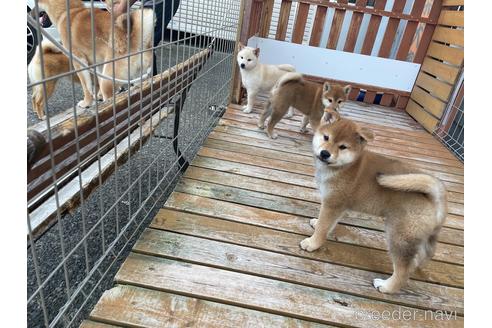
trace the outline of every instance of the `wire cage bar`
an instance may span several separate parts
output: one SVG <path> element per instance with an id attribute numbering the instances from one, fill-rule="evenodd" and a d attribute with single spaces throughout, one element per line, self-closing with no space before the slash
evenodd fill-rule
<path id="1" fill-rule="evenodd" d="M 222 114 L 229 99 L 240 0 L 173 0 L 137 2 L 131 6 L 126 1 L 128 14 L 119 20 L 115 10 L 117 1 L 34 0 L 27 19 L 34 28 L 39 44 L 28 68 L 29 74 L 28 94 L 34 97 L 28 100 L 28 166 L 27 197 L 28 323 L 30 327 L 76 327 L 85 318 L 104 290 L 111 287 L 113 276 L 140 233 L 168 196 L 182 173 Z M 43 15 L 51 16 L 61 39 L 42 27 Z M 85 109 L 80 106 L 85 95 L 79 83 L 87 83 L 86 93 L 92 97 L 92 104 Z M 85 44 L 73 29 L 83 23 L 89 32 Z M 99 53 L 104 41 L 110 52 L 102 60 Z M 98 94 L 109 85 L 103 101 L 97 100 Z M 118 39 L 118 33 L 123 33 L 126 39 Z M 39 117 L 34 116 L 37 107 Z"/>
<path id="2" fill-rule="evenodd" d="M 438 140 L 442 142 L 460 161 L 464 162 L 464 73 L 462 72 L 447 107 L 439 124 L 435 129 L 434 134 Z"/>

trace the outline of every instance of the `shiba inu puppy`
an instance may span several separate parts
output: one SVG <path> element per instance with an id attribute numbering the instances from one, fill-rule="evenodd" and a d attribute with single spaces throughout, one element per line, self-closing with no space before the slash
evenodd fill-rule
<path id="1" fill-rule="evenodd" d="M 294 107 L 304 114 L 304 117 L 300 129 L 301 132 L 306 132 L 307 123 L 310 123 L 314 131 L 319 125 L 322 118 L 326 121 L 329 117 L 324 114 L 326 108 L 327 113 L 331 111 L 337 112 L 348 98 L 351 89 L 350 84 L 344 87 L 326 82 L 322 85 L 318 83 L 305 80 L 301 73 L 287 73 L 279 79 L 273 90 L 271 96 L 265 105 L 265 109 L 261 115 L 257 126 L 262 129 L 265 127 L 265 119 L 270 116 L 266 131 L 269 137 L 274 139 L 278 136 L 273 131 L 274 127 L 287 112 L 289 107 Z"/>
<path id="2" fill-rule="evenodd" d="M 66 23 L 70 22 L 72 53 L 87 65 L 92 65 L 104 62 L 146 49 L 143 55 L 137 54 L 130 57 L 130 65 L 127 57 L 114 61 L 114 77 L 125 81 L 130 75 L 130 80 L 145 75 L 152 64 L 153 55 L 151 50 L 152 42 L 154 15 L 152 9 L 142 9 L 143 13 L 137 10 L 119 16 L 112 22 L 111 15 L 108 11 L 97 9 L 93 11 L 96 59 L 93 58 L 93 49 L 91 25 L 91 8 L 85 8 L 81 0 L 39 0 L 38 4 L 40 9 L 45 11 L 57 27 L 63 44 L 69 45 L 69 37 Z M 96 96 L 92 94 L 93 84 L 93 77 L 88 69 L 77 72 L 84 94 L 84 99 L 77 104 L 81 107 L 86 108 L 92 105 Z M 113 81 L 100 78 L 99 83 L 104 100 L 111 98 L 113 91 Z M 106 76 L 113 76 L 113 63 L 109 62 L 98 67 Z M 73 64 L 75 69 L 84 68 L 75 60 Z M 114 39 L 112 26 L 114 22 Z M 128 32 L 130 41 L 128 47 Z M 126 32 L 129 25 L 131 30 Z M 67 11 L 67 2 L 70 6 Z"/>
<path id="3" fill-rule="evenodd" d="M 374 138 L 370 130 L 359 127 L 356 123 L 342 118 L 334 123 L 320 125 L 313 138 L 313 148 L 316 170 L 316 178 L 322 201 L 319 218 L 309 221 L 315 230 L 313 235 L 299 243 L 302 249 L 311 252 L 321 247 L 327 236 L 347 209 L 385 217 L 385 229 L 389 251 L 393 264 L 394 271 L 391 277 L 385 280 L 376 278 L 372 283 L 381 293 L 397 293 L 407 281 L 414 270 L 434 255 L 438 234 L 447 214 L 447 195 L 444 185 L 436 178 L 421 172 L 409 165 L 365 150 L 366 144 Z"/>
<path id="4" fill-rule="evenodd" d="M 250 113 L 253 108 L 254 102 L 258 93 L 263 92 L 269 93 L 279 79 L 288 72 L 294 72 L 295 68 L 291 65 L 273 65 L 261 64 L 258 59 L 260 51 L 259 48 L 246 47 L 239 42 L 239 51 L 237 55 L 237 62 L 240 68 L 241 78 L 243 84 L 247 91 L 247 104 L 243 110 L 246 113 Z M 294 113 L 292 107 L 286 117 L 291 117 Z"/>

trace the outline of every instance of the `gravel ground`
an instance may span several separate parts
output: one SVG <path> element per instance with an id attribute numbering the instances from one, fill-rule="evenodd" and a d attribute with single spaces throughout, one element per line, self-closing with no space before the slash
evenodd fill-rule
<path id="1" fill-rule="evenodd" d="M 172 191 L 180 176 L 180 172 L 170 139 L 159 137 L 172 135 L 173 115 L 170 115 L 157 129 L 154 136 L 125 164 L 117 168 L 116 172 L 73 212 L 62 215 L 54 226 L 38 239 L 33 247 L 28 247 L 28 298 L 35 295 L 28 304 L 28 327 L 44 327 L 44 319 L 42 307 L 46 307 L 49 322 L 53 321 L 70 296 L 70 302 L 56 327 L 76 327 L 90 312 L 104 290 L 112 287 L 114 275 L 141 232 L 145 228 Z M 211 105 L 226 106 L 231 75 L 231 58 L 229 54 L 215 52 L 204 67 L 188 93 L 181 117 L 179 143 L 185 158 L 191 160 L 219 116 L 219 111 L 210 109 Z M 72 107 L 73 101 L 70 80 L 60 80 L 56 91 L 50 100 L 50 116 Z M 195 49 L 184 46 L 172 46 L 170 51 L 165 50 L 161 54 L 164 63 L 175 63 L 177 56 L 185 60 Z M 28 126 L 38 122 L 33 112 L 28 94 Z M 39 293 L 33 254 L 35 253 L 40 281 L 48 280 Z M 76 85 L 76 100 L 82 96 L 80 86 Z M 66 264 L 57 268 L 64 259 Z M 81 241 L 86 233 L 87 239 Z M 90 279 L 83 281 L 90 274 Z"/>

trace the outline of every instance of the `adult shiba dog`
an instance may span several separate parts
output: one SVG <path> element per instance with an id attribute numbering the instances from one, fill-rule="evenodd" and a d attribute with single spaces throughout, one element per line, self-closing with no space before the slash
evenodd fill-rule
<path id="1" fill-rule="evenodd" d="M 291 106 L 305 114 L 300 128 L 301 133 L 306 131 L 307 124 L 310 123 L 314 132 L 319 125 L 322 118 L 326 121 L 329 117 L 323 113 L 329 111 L 338 111 L 347 99 L 351 89 L 350 84 L 344 87 L 326 82 L 322 85 L 318 83 L 305 80 L 301 73 L 287 73 L 279 79 L 272 92 L 271 96 L 265 105 L 265 109 L 261 115 L 257 126 L 262 129 L 265 127 L 265 120 L 270 117 L 266 130 L 269 137 L 274 139 L 278 136 L 273 130 L 275 126 L 285 114 Z"/>
<path id="2" fill-rule="evenodd" d="M 313 139 L 313 148 L 316 170 L 316 178 L 321 196 L 321 207 L 318 219 L 313 219 L 309 222 L 315 229 L 314 234 L 300 243 L 302 249 L 312 252 L 321 247 L 327 236 L 347 209 L 384 217 L 387 242 L 394 269 L 392 276 L 385 280 L 376 278 L 372 284 L 382 293 L 396 293 L 407 281 L 412 272 L 426 260 L 431 258 L 434 253 L 438 234 L 447 214 L 447 197 L 445 187 L 439 180 L 404 163 L 365 150 L 366 144 L 374 138 L 370 130 L 360 127 L 354 122 L 342 118 L 334 123 L 321 125 L 317 130 Z"/>
<path id="3" fill-rule="evenodd" d="M 254 102 L 258 93 L 263 92 L 269 93 L 280 78 L 288 72 L 294 72 L 295 68 L 291 65 L 286 64 L 282 65 L 273 65 L 261 64 L 258 59 L 260 51 L 260 48 L 245 47 L 243 44 L 239 43 L 239 51 L 237 55 L 237 62 L 240 68 L 241 78 L 243 84 L 247 91 L 247 104 L 244 108 L 244 113 L 250 113 L 253 108 Z M 291 108 L 287 117 L 293 116 L 293 109 Z"/>
<path id="4" fill-rule="evenodd" d="M 42 50 L 43 54 L 43 58 L 45 79 L 48 79 L 45 83 L 46 89 L 46 95 L 48 100 L 54 92 L 58 79 L 49 79 L 48 78 L 65 73 L 69 71 L 69 59 L 53 44 L 49 41 L 43 40 L 41 45 L 37 47 L 36 52 L 31 62 L 28 67 L 28 73 L 31 83 L 42 81 L 41 55 L 40 54 Z M 43 84 L 35 84 L 32 89 L 32 106 L 39 119 L 45 119 L 45 114 L 44 110 L 46 100 L 44 96 Z M 80 81 L 76 75 L 74 75 L 74 81 L 80 84 Z"/>
<path id="5" fill-rule="evenodd" d="M 67 0 L 39 0 L 38 4 L 40 9 L 46 11 L 51 20 L 55 23 L 60 35 L 62 42 L 66 47 L 69 43 L 69 37 L 66 24 L 69 20 L 71 35 L 72 53 L 87 65 L 101 63 L 142 50 L 151 48 L 154 16 L 152 9 L 142 9 L 143 13 L 137 10 L 121 15 L 114 20 L 114 39 L 113 35 L 111 15 L 107 10 L 94 9 L 95 61 L 93 57 L 93 47 L 91 27 L 91 8 L 85 8 L 80 0 L 69 0 L 70 8 L 66 8 Z M 143 57 L 139 54 L 131 56 L 129 66 L 127 57 L 114 61 L 114 78 L 125 80 L 138 78 L 146 74 L 152 63 L 152 50 L 143 52 Z M 91 70 L 82 70 L 77 72 L 84 94 L 84 99 L 77 104 L 81 107 L 86 108 L 92 105 L 95 97 L 92 93 L 93 86 Z M 99 84 L 104 101 L 111 97 L 113 92 L 113 84 L 111 80 L 99 78 Z M 109 62 L 98 67 L 99 71 L 108 76 L 113 77 L 113 63 Z M 74 69 L 82 69 L 81 64 L 74 60 Z M 127 29 L 130 25 L 130 43 L 128 48 L 128 36 Z M 114 44 L 114 58 L 113 55 L 113 42 Z"/>

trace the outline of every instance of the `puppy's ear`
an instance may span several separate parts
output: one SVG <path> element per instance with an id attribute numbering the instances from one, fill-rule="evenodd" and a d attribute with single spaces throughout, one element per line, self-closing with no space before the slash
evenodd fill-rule
<path id="1" fill-rule="evenodd" d="M 261 48 L 255 48 L 253 51 L 256 57 L 259 57 L 260 49 Z"/>
<path id="2" fill-rule="evenodd" d="M 362 143 L 366 143 L 374 140 L 374 133 L 369 129 L 364 127 L 360 127 L 362 128 L 359 128 L 358 132 L 360 140 Z"/>
<path id="3" fill-rule="evenodd" d="M 325 82 L 323 85 L 323 92 L 328 92 L 331 88 L 331 86 L 329 82 Z"/>
<path id="4" fill-rule="evenodd" d="M 352 88 L 351 85 L 346 85 L 343 89 L 344 93 L 348 96 L 350 93 Z"/>

